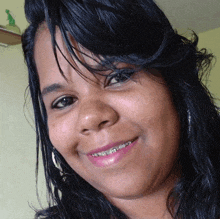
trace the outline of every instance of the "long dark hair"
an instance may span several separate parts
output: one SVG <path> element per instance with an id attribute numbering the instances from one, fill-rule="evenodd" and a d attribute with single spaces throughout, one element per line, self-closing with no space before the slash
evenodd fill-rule
<path id="1" fill-rule="evenodd" d="M 39 152 L 41 148 L 42 153 L 46 180 L 50 203 L 49 208 L 36 213 L 36 218 L 55 218 L 70 219 L 77 218 L 81 219 L 100 218 L 127 218 L 125 214 L 114 206 L 98 191 L 89 184 L 71 169 L 59 153 L 53 147 L 48 136 L 47 119 L 46 111 L 40 93 L 38 76 L 33 55 L 35 36 L 40 25 L 45 21 L 50 31 L 55 56 L 58 48 L 55 37 L 56 27 L 60 29 L 63 38 L 70 53 L 77 58 L 70 40 L 68 33 L 73 37 L 76 42 L 98 56 L 101 55 L 107 67 L 108 63 L 121 62 L 129 63 L 144 69 L 153 68 L 160 70 L 172 94 L 174 103 L 179 114 L 181 126 L 181 139 L 178 160 L 178 164 L 181 168 L 181 176 L 167 199 L 167 206 L 173 218 L 190 219 L 216 219 L 220 217 L 219 187 L 220 183 L 220 117 L 217 109 L 210 94 L 201 81 L 210 66 L 213 55 L 207 53 L 205 49 L 199 51 L 197 48 L 198 38 L 195 32 L 191 40 L 179 35 L 172 27 L 164 14 L 152 0 L 29 0 L 25 0 L 25 8 L 26 16 L 30 24 L 22 37 L 23 49 L 29 73 L 29 86 L 34 108 L 37 139 L 37 167 L 38 169 Z M 62 168 L 62 172 L 54 166 L 52 159 L 52 151 L 55 155 L 56 160 Z"/>

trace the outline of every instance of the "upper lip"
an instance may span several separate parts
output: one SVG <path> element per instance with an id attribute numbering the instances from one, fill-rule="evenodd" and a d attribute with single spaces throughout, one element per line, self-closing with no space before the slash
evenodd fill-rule
<path id="1" fill-rule="evenodd" d="M 122 144 L 124 144 L 130 141 L 133 142 L 135 140 L 136 140 L 136 138 L 132 140 L 124 141 L 122 141 L 109 144 L 105 146 L 98 148 L 94 150 L 92 150 L 86 154 L 89 155 L 93 155 L 91 154 L 102 152 L 110 149 L 114 147 L 116 147 Z"/>

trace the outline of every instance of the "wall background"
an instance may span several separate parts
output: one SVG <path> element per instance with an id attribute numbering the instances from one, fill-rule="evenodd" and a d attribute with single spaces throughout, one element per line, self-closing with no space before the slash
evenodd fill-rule
<path id="1" fill-rule="evenodd" d="M 208 84 L 207 84 L 210 91 L 213 95 L 215 97 L 220 99 L 220 28 L 218 28 L 205 32 L 199 34 L 199 48 L 206 48 L 215 55 L 216 59 L 216 62 L 211 71 L 209 79 Z M 216 102 L 220 108 L 220 100 L 217 100 L 216 98 Z"/>
<path id="2" fill-rule="evenodd" d="M 27 87 L 27 72 L 22 53 L 21 46 L 19 45 L 6 48 L 0 47 L 0 109 L 1 113 L 0 128 L 0 140 L 1 144 L 0 149 L 0 186 L 1 190 L 0 195 L 0 218 L 5 219 L 32 219 L 35 212 L 28 206 L 33 204 L 35 207 L 39 207 L 36 196 L 35 181 L 35 132 L 26 119 L 24 113 L 26 113 L 32 126 L 34 125 L 31 115 L 31 108 L 29 103 L 30 114 L 28 111 L 23 109 L 25 100 L 24 97 L 25 88 Z M 44 190 L 44 184 L 40 182 L 41 194 Z M 43 175 L 41 170 L 40 178 L 43 179 Z"/>
<path id="3" fill-rule="evenodd" d="M 34 126 L 32 119 L 32 109 L 30 104 L 28 104 L 29 114 L 27 109 L 23 109 L 25 100 L 24 95 L 27 84 L 27 69 L 23 57 L 21 45 L 5 48 L 0 46 L 0 134 L 0 184 L 0 218 L 5 219 L 29 219 L 34 218 L 34 211 L 29 206 L 40 207 L 36 196 L 35 179 L 35 132 L 31 125 Z M 199 48 L 205 47 L 215 54 L 217 61 L 212 71 L 209 79 L 208 86 L 211 92 L 216 98 L 220 98 L 220 45 L 219 41 L 220 37 L 220 28 L 216 28 L 199 34 Z M 11 10 L 16 17 L 16 22 L 23 32 L 27 24 L 24 17 L 23 6 L 24 0 L 6 0 L 0 10 L 0 20 L 0 24 L 6 25 L 7 23 L 4 10 L 7 8 Z M 41 166 L 39 178 L 39 195 L 43 205 L 46 206 L 44 181 L 43 172 Z M 220 101 L 215 102 L 220 106 Z M 28 118 L 28 122 L 25 117 L 25 113 Z"/>

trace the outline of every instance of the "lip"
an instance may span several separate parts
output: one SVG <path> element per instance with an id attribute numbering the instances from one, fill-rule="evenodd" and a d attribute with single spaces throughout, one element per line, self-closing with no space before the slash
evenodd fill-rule
<path id="1" fill-rule="evenodd" d="M 133 147 L 137 143 L 138 139 L 139 138 L 136 138 L 130 141 L 133 142 L 129 145 L 121 149 L 120 149 L 113 153 L 109 155 L 103 156 L 96 156 L 98 157 L 92 156 L 92 154 L 101 152 L 107 150 L 108 150 L 113 147 L 120 146 L 118 145 L 126 143 L 129 141 L 123 141 L 107 145 L 107 146 L 102 147 L 95 150 L 90 151 L 87 155 L 88 158 L 93 165 L 97 167 L 106 167 L 117 163 L 128 154 L 128 153 Z"/>

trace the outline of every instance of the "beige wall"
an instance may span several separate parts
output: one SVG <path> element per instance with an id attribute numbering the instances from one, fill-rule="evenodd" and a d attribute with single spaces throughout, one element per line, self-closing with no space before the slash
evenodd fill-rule
<path id="1" fill-rule="evenodd" d="M 22 53 L 21 46 L 19 45 L 6 48 L 0 46 L 0 110 L 1 114 L 0 127 L 0 185 L 0 218 L 5 219 L 29 219 L 34 218 L 34 211 L 29 206 L 29 204 L 38 207 L 35 189 L 35 132 L 28 123 L 24 115 L 23 104 L 24 106 L 24 92 L 27 85 L 27 72 Z M 41 179 L 40 180 L 40 194 L 45 190 Z M 27 112 L 26 113 L 31 124 L 34 125 L 34 124 Z"/>
<path id="2" fill-rule="evenodd" d="M 220 99 L 220 28 L 216 28 L 218 29 L 215 29 L 202 33 L 199 34 L 199 48 L 207 48 L 209 52 L 211 52 L 215 55 L 216 59 L 216 62 L 211 71 L 208 83 L 208 88 L 215 98 L 218 98 Z M 216 100 L 216 102 L 219 107 L 220 105 L 220 100 L 217 99 Z"/>
<path id="3" fill-rule="evenodd" d="M 0 176 L 1 174 L 0 183 L 1 192 L 0 195 L 0 218 L 9 219 L 32 219 L 35 212 L 28 206 L 33 204 L 35 207 L 39 207 L 36 196 L 35 189 L 35 132 L 28 123 L 24 115 L 23 107 L 24 101 L 24 92 L 27 85 L 27 71 L 23 59 L 22 51 L 20 45 L 6 48 L 0 47 L 0 109 L 1 113 L 0 130 L 0 140 L 1 144 L 0 149 Z M 219 41 L 220 37 L 220 28 L 214 30 L 199 34 L 200 39 L 199 48 L 205 47 L 209 48 L 217 57 L 217 62 L 211 73 L 209 85 L 210 90 L 216 97 L 220 97 L 220 88 L 219 84 L 220 78 L 220 45 Z M 39 186 L 40 195 L 42 198 L 44 204 L 45 202 L 45 190 L 43 178 L 41 170 Z M 33 125 L 32 116 L 27 116 L 32 126 Z"/>

